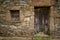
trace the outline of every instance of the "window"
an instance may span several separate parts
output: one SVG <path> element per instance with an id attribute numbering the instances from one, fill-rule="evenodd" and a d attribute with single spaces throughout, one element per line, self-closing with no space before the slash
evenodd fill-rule
<path id="1" fill-rule="evenodd" d="M 10 10 L 11 17 L 12 21 L 19 21 L 20 17 L 19 16 L 19 10 Z"/>

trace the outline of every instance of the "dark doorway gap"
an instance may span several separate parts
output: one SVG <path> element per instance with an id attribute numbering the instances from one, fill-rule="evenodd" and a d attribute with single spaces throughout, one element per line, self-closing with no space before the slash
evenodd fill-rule
<path id="1" fill-rule="evenodd" d="M 34 10 L 35 13 L 34 22 L 35 22 L 34 26 L 35 24 L 34 28 L 35 26 L 35 31 L 36 33 L 41 32 L 48 33 L 49 35 L 49 29 L 50 31 L 49 26 L 49 19 L 50 15 L 49 17 L 50 9 L 49 5 L 48 7 L 46 7 L 48 6 L 44 7 L 34 7 L 35 12 Z"/>

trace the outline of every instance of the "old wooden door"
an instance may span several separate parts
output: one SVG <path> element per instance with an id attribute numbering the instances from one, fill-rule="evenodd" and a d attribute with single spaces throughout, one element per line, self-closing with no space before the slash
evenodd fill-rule
<path id="1" fill-rule="evenodd" d="M 35 14 L 34 21 L 35 19 L 34 23 L 35 22 L 34 26 L 35 24 L 35 31 L 36 33 L 41 32 L 47 32 L 49 29 L 49 15 L 50 7 L 35 7 Z"/>

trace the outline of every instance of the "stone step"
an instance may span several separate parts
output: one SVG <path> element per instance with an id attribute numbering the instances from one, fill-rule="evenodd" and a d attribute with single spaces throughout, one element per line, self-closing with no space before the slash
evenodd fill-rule
<path id="1" fill-rule="evenodd" d="M 55 36 L 56 39 L 60 39 L 60 36 Z"/>
<path id="2" fill-rule="evenodd" d="M 40 32 L 34 35 L 35 36 L 39 36 L 43 37 L 47 37 L 49 36 L 43 33 L 44 32 Z"/>
<path id="3" fill-rule="evenodd" d="M 50 40 L 50 37 L 42 32 L 40 32 L 34 35 L 35 38 L 33 39 L 37 40 Z M 36 38 L 37 36 L 37 39 Z"/>
<path id="4" fill-rule="evenodd" d="M 32 40 L 32 38 L 30 37 L 0 37 L 0 40 Z"/>
<path id="5" fill-rule="evenodd" d="M 60 40 L 60 39 L 55 39 L 57 38 L 53 39 L 50 40 Z"/>
<path id="6" fill-rule="evenodd" d="M 56 32 L 55 35 L 56 36 L 60 36 L 60 32 Z"/>

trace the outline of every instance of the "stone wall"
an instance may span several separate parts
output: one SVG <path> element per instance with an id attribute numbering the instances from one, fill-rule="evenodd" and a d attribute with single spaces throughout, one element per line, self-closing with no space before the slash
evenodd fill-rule
<path id="1" fill-rule="evenodd" d="M 53 6 L 54 4 L 52 0 L 31 0 L 27 1 L 29 3 L 27 4 L 22 4 L 21 6 L 21 3 L 16 3 L 15 5 L 12 1 L 8 2 L 10 4 L 8 5 L 3 5 L 3 3 L 0 7 L 1 10 L 0 10 L 1 11 L 2 11 L 5 16 L 1 17 L 6 19 L 3 20 L 5 20 L 4 23 L 6 24 L 2 25 L 1 24 L 1 29 L 0 30 L 2 30 L 1 34 L 3 34 L 0 36 L 5 37 L 18 37 L 25 36 L 23 37 L 28 36 L 30 36 L 28 37 L 33 36 L 34 32 L 34 7 L 37 6 L 50 6 L 50 28 L 51 34 L 54 30 L 55 26 L 54 25 L 54 21 L 55 15 L 53 14 L 57 11 L 54 11 L 54 7 Z M 20 13 L 20 19 L 18 23 L 11 21 L 10 9 L 11 10 L 19 10 L 20 11 L 19 15 Z M 5 34 L 6 31 L 6 36 Z M 2 13 L 0 12 L 0 14 Z M 8 40 L 10 40 L 9 38 Z M 2 22 L 2 24 L 3 24 L 3 23 Z M 4 31 L 4 29 L 5 29 L 5 30 Z M 11 32 L 10 33 L 10 31 L 11 31 Z"/>
<path id="2" fill-rule="evenodd" d="M 33 28 L 34 28 L 34 14 L 32 10 L 32 7 L 29 6 L 18 7 L 18 6 L 15 6 L 12 8 L 10 7 L 10 9 L 4 11 L 6 11 L 6 21 L 9 21 L 7 22 L 7 25 L 13 25 L 14 24 L 14 25 L 18 25 L 19 27 L 22 27 L 22 29 L 24 29 L 25 30 L 26 29 L 27 32 L 30 30 L 30 31 L 33 31 Z M 11 16 L 10 16 L 10 12 L 9 12 L 10 10 L 20 10 L 20 20 L 19 23 L 17 23 L 15 22 L 15 23 L 13 23 L 13 21 L 11 21 Z M 21 10 L 20 9 L 21 9 Z M 26 28 L 27 28 L 27 29 Z"/>
<path id="3" fill-rule="evenodd" d="M 17 5 L 14 4 L 13 3 L 12 1 L 9 2 L 10 5 L 9 6 L 8 5 L 7 6 L 6 5 L 2 7 L 2 6 L 0 6 L 1 7 L 1 12 L 6 12 L 2 14 L 5 14 L 5 19 L 6 21 L 4 21 L 5 24 L 4 25 L 1 25 L 1 29 L 0 29 L 2 32 L 1 32 L 1 36 L 5 37 L 5 36 L 8 37 L 9 36 L 9 37 L 16 37 L 17 36 L 17 37 L 20 37 L 20 36 L 30 36 L 33 35 L 33 31 L 34 31 L 34 11 L 33 11 L 33 6 L 30 6 L 30 5 L 24 5 L 24 6 L 23 5 L 22 6 L 20 4 L 17 4 Z M 20 19 L 19 22 L 14 22 L 11 20 L 11 14 L 10 14 L 10 10 L 19 10 L 19 14 L 20 14 L 19 16 L 20 16 Z M 3 18 L 2 16 L 1 17 Z M 17 28 L 15 29 L 15 28 Z M 6 30 L 4 31 L 4 30 Z M 4 32 L 6 32 L 4 33 Z M 3 5 L 3 4 L 2 4 Z M 3 23 L 2 24 L 3 24 Z M 6 34 L 6 35 L 5 35 Z"/>
<path id="4" fill-rule="evenodd" d="M 32 4 L 35 6 L 51 6 L 53 3 L 53 1 L 51 0 L 32 0 Z"/>

